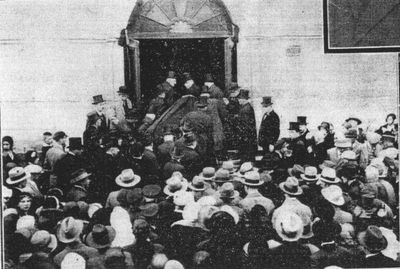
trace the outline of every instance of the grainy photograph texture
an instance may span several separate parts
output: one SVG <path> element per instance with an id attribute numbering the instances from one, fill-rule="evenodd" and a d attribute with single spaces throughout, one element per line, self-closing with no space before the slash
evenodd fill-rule
<path id="1" fill-rule="evenodd" d="M 399 163 L 398 134 L 400 62 L 396 48 L 400 47 L 399 0 L 280 0 L 0 0 L 0 88 L 2 155 L 1 166 L 1 255 L 2 269 L 79 269 L 83 268 L 172 269 L 377 268 L 400 267 L 399 218 Z"/>

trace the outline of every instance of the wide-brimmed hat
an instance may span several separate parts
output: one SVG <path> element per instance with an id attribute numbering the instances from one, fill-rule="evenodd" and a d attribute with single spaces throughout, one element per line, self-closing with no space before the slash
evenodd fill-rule
<path id="1" fill-rule="evenodd" d="M 331 127 L 330 124 L 331 123 L 325 122 L 320 122 L 322 123 L 318 126 L 318 130 L 322 130 L 320 129 L 322 128 L 328 131 L 329 132 Z"/>
<path id="2" fill-rule="evenodd" d="M 192 193 L 191 192 L 187 192 L 183 190 L 179 191 L 178 191 L 173 194 L 173 201 L 176 206 L 181 207 L 187 206 L 186 205 L 194 202 L 194 197 Z M 182 213 L 183 209 L 183 207 L 181 212 L 181 210 L 176 210 L 174 211 L 178 212 Z"/>
<path id="3" fill-rule="evenodd" d="M 68 146 L 69 150 L 79 150 L 83 148 L 82 142 L 82 138 L 80 137 L 71 137 L 69 138 L 69 142 Z"/>
<path id="4" fill-rule="evenodd" d="M 34 233 L 31 238 L 30 241 L 32 245 L 33 246 L 39 249 L 47 248 L 51 250 L 52 251 L 56 249 L 58 244 L 57 243 L 57 239 L 55 235 L 51 234 L 47 231 L 43 230 L 39 230 Z"/>
<path id="5" fill-rule="evenodd" d="M 102 103 L 104 102 L 103 97 L 102 95 L 95 95 L 97 96 L 93 96 L 93 99 L 92 104 L 95 104 L 93 105 L 97 104 Z"/>
<path id="6" fill-rule="evenodd" d="M 142 192 L 144 197 L 147 198 L 153 199 L 158 197 L 161 191 L 161 187 L 159 185 L 155 184 L 151 184 L 143 187 Z"/>
<path id="7" fill-rule="evenodd" d="M 272 101 L 272 97 L 270 96 L 265 96 L 264 98 L 263 96 L 263 100 L 261 104 L 262 105 L 265 107 L 269 106 L 273 104 Z"/>
<path id="8" fill-rule="evenodd" d="M 343 139 L 339 139 L 336 141 L 335 142 L 335 147 L 340 148 L 351 148 L 352 146 L 351 140 L 347 138 Z"/>
<path id="9" fill-rule="evenodd" d="M 356 161 L 357 159 L 356 154 L 355 152 L 350 150 L 347 150 L 342 153 L 341 158 L 349 161 Z"/>
<path id="10" fill-rule="evenodd" d="M 189 184 L 189 189 L 190 189 L 194 191 L 204 191 L 206 189 L 203 177 L 195 176 L 192 181 L 190 185 Z"/>
<path id="11" fill-rule="evenodd" d="M 242 176 L 243 175 L 247 172 L 252 171 L 254 168 L 253 164 L 250 162 L 245 162 L 240 166 L 239 171 L 239 172 Z"/>
<path id="12" fill-rule="evenodd" d="M 280 212 L 275 220 L 274 227 L 277 233 L 281 238 L 283 241 L 294 242 L 298 240 L 302 237 L 303 231 L 303 224 L 302 219 L 298 215 L 293 212 L 289 211 L 284 211 Z"/>
<path id="13" fill-rule="evenodd" d="M 223 184 L 218 191 L 220 195 L 220 198 L 229 199 L 233 199 L 239 196 L 239 192 L 234 189 L 234 185 L 232 183 L 228 182 L 227 182 Z"/>
<path id="14" fill-rule="evenodd" d="M 312 166 L 307 166 L 304 171 L 304 174 L 301 174 L 300 176 L 303 180 L 308 181 L 317 181 L 318 179 L 317 168 Z"/>
<path id="15" fill-rule="evenodd" d="M 85 179 L 91 176 L 91 173 L 87 173 L 84 169 L 80 169 L 71 174 L 72 179 L 70 181 L 71 184 L 74 184 L 84 180 Z"/>
<path id="16" fill-rule="evenodd" d="M 116 92 L 119 94 L 128 94 L 129 92 L 126 86 L 120 86 L 118 91 Z"/>
<path id="17" fill-rule="evenodd" d="M 386 248 L 387 244 L 388 244 L 386 239 L 382 233 L 382 232 L 377 226 L 371 225 L 364 231 L 359 233 L 357 237 L 360 244 L 366 248 L 366 249 L 372 253 L 376 253 Z"/>
<path id="18" fill-rule="evenodd" d="M 168 180 L 167 178 L 166 184 L 167 184 L 164 188 L 163 192 L 168 196 L 173 196 L 175 192 L 180 191 L 186 191 L 186 190 L 188 187 L 188 183 L 186 179 L 182 176 L 178 174 L 173 174 Z"/>
<path id="19" fill-rule="evenodd" d="M 333 162 L 329 160 L 325 160 L 324 162 L 323 160 L 323 163 L 319 165 L 320 170 L 323 170 L 325 168 L 335 168 L 336 164 Z"/>
<path id="20" fill-rule="evenodd" d="M 7 173 L 9 174 L 9 178 L 6 179 L 6 183 L 10 185 L 15 185 L 28 179 L 30 176 L 29 174 L 25 173 L 24 168 L 20 167 L 14 167 Z"/>
<path id="21" fill-rule="evenodd" d="M 297 123 L 298 121 L 299 125 L 306 125 L 308 124 L 307 119 L 307 117 L 305 116 L 298 116 L 297 119 Z"/>
<path id="22" fill-rule="evenodd" d="M 215 168 L 211 167 L 204 167 L 202 171 L 199 176 L 203 178 L 206 181 L 212 181 L 215 177 L 215 172 L 216 174 Z"/>
<path id="23" fill-rule="evenodd" d="M 284 192 L 290 195 L 295 196 L 301 195 L 303 193 L 302 188 L 299 187 L 299 183 L 296 177 L 288 177 L 285 182 L 283 182 L 279 184 L 279 188 Z"/>
<path id="24" fill-rule="evenodd" d="M 88 235 L 85 240 L 87 245 L 94 248 L 98 249 L 102 249 L 110 246 L 116 235 L 116 231 L 110 226 L 105 226 L 101 224 L 95 224 L 92 229 L 92 230 Z"/>
<path id="25" fill-rule="evenodd" d="M 141 177 L 138 175 L 134 174 L 133 170 L 131 169 L 126 169 L 122 171 L 120 175 L 117 176 L 115 180 L 116 184 L 120 186 L 125 188 L 129 188 L 133 187 L 138 184 L 141 180 Z"/>
<path id="26" fill-rule="evenodd" d="M 217 183 L 223 183 L 231 181 L 230 175 L 229 171 L 221 168 L 222 169 L 217 170 L 215 174 L 213 181 Z"/>
<path id="27" fill-rule="evenodd" d="M 76 241 L 79 237 L 82 232 L 84 225 L 82 221 L 77 219 L 75 219 L 72 217 L 68 217 L 64 219 L 63 219 L 59 225 L 57 231 L 57 237 L 60 242 L 65 243 L 70 243 Z"/>
<path id="28" fill-rule="evenodd" d="M 334 205 L 338 206 L 342 206 L 345 202 L 343 195 L 342 189 L 338 186 L 334 185 L 329 186 L 321 190 L 321 193 L 324 198 L 328 201 Z"/>
<path id="29" fill-rule="evenodd" d="M 359 118 L 355 117 L 350 117 L 346 119 L 345 122 L 350 122 L 348 121 L 352 120 L 356 121 L 358 125 L 362 123 L 362 122 Z"/>
<path id="30" fill-rule="evenodd" d="M 341 181 L 336 175 L 336 170 L 332 168 L 326 167 L 322 170 L 322 171 L 318 179 L 326 183 L 331 184 L 336 184 L 340 182 Z"/>
<path id="31" fill-rule="evenodd" d="M 250 172 L 246 172 L 242 181 L 241 181 L 244 185 L 252 187 L 257 187 L 262 185 L 263 183 L 264 185 L 264 181 L 261 180 L 260 173 L 256 171 L 248 171 Z"/>
<path id="32" fill-rule="evenodd" d="M 150 218 L 154 217 L 158 213 L 159 209 L 159 207 L 157 203 L 146 203 L 146 204 L 139 206 L 140 212 L 141 215 L 145 217 Z"/>
<path id="33" fill-rule="evenodd" d="M 24 171 L 28 174 L 32 175 L 33 174 L 41 174 L 43 172 L 43 168 L 41 166 L 33 164 L 30 164 L 24 167 Z"/>
<path id="34" fill-rule="evenodd" d="M 221 168 L 228 171 L 231 175 L 232 174 L 235 172 L 235 166 L 233 161 L 224 161 L 222 164 Z"/>

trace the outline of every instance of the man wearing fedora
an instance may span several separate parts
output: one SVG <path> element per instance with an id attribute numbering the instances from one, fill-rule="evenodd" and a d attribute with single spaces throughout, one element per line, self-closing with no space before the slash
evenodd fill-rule
<path id="1" fill-rule="evenodd" d="M 196 84 L 195 83 L 190 73 L 188 72 L 184 72 L 183 75 L 184 88 L 183 95 L 191 95 L 197 98 L 199 97 L 201 92 L 201 88 Z"/>
<path id="2" fill-rule="evenodd" d="M 214 84 L 214 79 L 211 73 L 207 73 L 205 76 L 205 80 L 202 92 L 209 93 L 210 97 L 209 95 L 210 98 L 219 99 L 223 100 L 221 99 L 224 97 L 224 93 L 223 92 L 219 87 Z"/>
<path id="3" fill-rule="evenodd" d="M 130 190 L 131 190 L 136 187 L 137 184 L 141 182 L 141 177 L 135 174 L 133 170 L 131 169 L 125 169 L 121 171 L 121 172 L 115 179 L 115 183 L 120 189 L 116 191 L 110 192 L 107 198 L 105 205 L 106 208 L 113 208 L 119 205 L 117 198 L 120 192 L 125 189 Z M 140 196 L 141 194 L 141 189 L 140 191 Z"/>
<path id="4" fill-rule="evenodd" d="M 379 227 L 371 225 L 372 226 L 368 226 L 366 230 L 359 233 L 357 237 L 360 244 L 365 248 L 366 254 L 364 262 L 361 266 L 363 268 L 396 268 L 400 267 L 400 263 L 390 258 L 383 255 L 382 252 L 387 246 L 388 242 Z"/>
<path id="5" fill-rule="evenodd" d="M 345 151 L 347 150 L 351 150 L 352 148 L 351 140 L 347 138 L 345 139 L 339 139 L 335 141 L 335 147 L 327 150 L 328 159 L 337 165 L 339 162 L 341 158 L 341 154 Z"/>
<path id="6" fill-rule="evenodd" d="M 70 201 L 76 201 L 74 202 L 83 201 L 87 201 L 88 197 L 88 193 L 89 187 L 91 181 L 90 178 L 91 174 L 86 172 L 84 169 L 80 169 L 71 174 L 71 178 L 70 183 L 72 186 L 66 196 L 67 200 Z"/>
<path id="7" fill-rule="evenodd" d="M 71 174 L 76 171 L 85 167 L 84 159 L 81 157 L 83 150 L 82 139 L 79 137 L 70 137 L 69 142 L 67 154 L 55 165 L 54 172 L 57 177 L 57 186 L 65 192 L 69 186 L 69 182 Z"/>
<path id="8" fill-rule="evenodd" d="M 250 90 L 240 89 L 239 94 L 237 97 L 240 105 L 240 108 L 237 119 L 237 127 L 238 133 L 237 138 L 239 139 L 238 143 L 239 147 L 239 154 L 241 157 L 242 161 L 252 161 L 255 153 L 257 149 L 257 137 L 256 124 L 254 110 L 250 102 L 249 91 Z"/>
<path id="9" fill-rule="evenodd" d="M 278 116 L 273 109 L 272 97 L 268 96 L 263 98 L 262 105 L 266 111 L 262 119 L 259 131 L 258 140 L 258 144 L 263 148 L 264 152 L 273 152 L 274 148 L 273 144 L 274 145 L 278 139 L 280 134 L 280 120 Z"/>
<path id="10" fill-rule="evenodd" d="M 176 91 L 175 87 L 177 82 L 176 76 L 174 71 L 168 71 L 167 76 L 164 82 L 161 83 L 156 86 L 157 95 L 158 95 L 163 92 L 165 93 L 165 103 L 167 107 L 167 108 L 173 105 L 176 100 Z"/>
<path id="11" fill-rule="evenodd" d="M 99 255 L 98 250 L 92 247 L 90 247 L 82 243 L 80 236 L 83 230 L 84 226 L 83 221 L 72 217 L 67 217 L 61 221 L 58 227 L 57 232 L 57 237 L 60 242 L 66 244 L 66 247 L 59 253 L 55 256 L 53 260 L 56 265 L 60 266 L 65 256 L 69 253 L 73 252 L 78 254 L 82 256 L 86 261 Z"/>
<path id="12" fill-rule="evenodd" d="M 248 214 L 255 205 L 260 205 L 264 207 L 269 216 L 270 216 L 275 208 L 274 203 L 270 199 L 263 196 L 259 191 L 259 188 L 265 183 L 261 179 L 260 174 L 255 171 L 250 171 L 245 173 L 243 180 L 241 181 L 245 188 L 245 192 L 247 193 L 246 197 L 240 202 L 240 205 Z"/>

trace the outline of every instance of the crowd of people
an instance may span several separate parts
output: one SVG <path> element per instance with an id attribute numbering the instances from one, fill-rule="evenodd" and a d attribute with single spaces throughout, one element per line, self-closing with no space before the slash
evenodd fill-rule
<path id="1" fill-rule="evenodd" d="M 335 127 L 327 121 L 309 129 L 306 116 L 300 116 L 288 126 L 281 126 L 279 117 L 273 110 L 272 97 L 264 97 L 262 103 L 266 110 L 258 134 L 249 91 L 235 85 L 225 93 L 215 85 L 211 75 L 207 75 L 204 87 L 197 86 L 188 72 L 183 75 L 185 89 L 175 92 L 176 78 L 174 72 L 169 72 L 166 81 L 157 86 L 154 99 L 142 110 L 130 98 L 126 87 L 120 87 L 121 104 L 114 117 L 108 117 L 104 110 L 104 102 L 101 94 L 93 99 L 94 111 L 89 113 L 83 138 L 67 136 L 68 131 L 44 132 L 41 150 L 32 149 L 22 154 L 15 154 L 13 137 L 3 136 L 2 143 L 4 254 L 5 268 L 136 268 L 155 269 L 208 268 L 357 268 L 400 267 L 398 161 L 396 114 L 389 114 L 381 127 L 365 126 L 358 117 L 344 119 L 342 126 Z M 178 115 L 176 123 L 166 126 L 160 138 L 148 131 L 149 127 L 171 110 L 175 103 L 188 96 L 196 98 L 195 109 L 183 115 Z M 280 130 L 288 128 L 289 137 L 282 137 Z"/>

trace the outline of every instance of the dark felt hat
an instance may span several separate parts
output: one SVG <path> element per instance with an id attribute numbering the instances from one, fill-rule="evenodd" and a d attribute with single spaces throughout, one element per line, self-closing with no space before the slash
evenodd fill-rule
<path id="1" fill-rule="evenodd" d="M 73 184 L 77 183 L 91 176 L 91 173 L 88 173 L 84 170 L 86 169 L 79 169 L 71 174 L 71 178 L 70 183 Z"/>
<path id="2" fill-rule="evenodd" d="M 128 94 L 129 92 L 126 86 L 120 86 L 118 91 L 117 92 L 117 93 L 122 94 Z"/>
<path id="3" fill-rule="evenodd" d="M 269 106 L 273 104 L 272 101 L 272 97 L 270 96 L 267 96 L 263 97 L 263 100 L 261 104 L 265 107 Z"/>
<path id="4" fill-rule="evenodd" d="M 102 249 L 110 246 L 116 235 L 116 231 L 110 226 L 105 226 L 101 224 L 95 224 L 93 227 L 92 231 L 90 232 L 86 238 L 86 244 L 91 247 L 98 249 Z"/>
<path id="5" fill-rule="evenodd" d="M 308 124 L 307 119 L 307 117 L 305 116 L 298 116 L 297 119 L 297 123 L 298 121 L 299 125 L 306 125 Z"/>
<path id="6" fill-rule="evenodd" d="M 353 117 L 350 117 L 344 121 L 346 122 L 350 122 L 348 121 L 352 120 L 356 121 L 358 125 L 362 123 L 362 122 L 359 118 Z"/>
<path id="7" fill-rule="evenodd" d="M 207 73 L 205 76 L 205 82 L 214 82 L 214 79 L 211 73 Z"/>
<path id="8" fill-rule="evenodd" d="M 250 98 L 249 95 L 249 90 L 245 89 L 240 89 L 239 95 L 236 97 L 239 99 L 246 99 L 246 100 Z"/>
<path id="9" fill-rule="evenodd" d="M 143 205 L 138 208 L 141 210 L 140 214 L 145 217 L 153 217 L 157 214 L 159 209 L 158 204 L 154 203 L 150 203 Z"/>
<path id="10" fill-rule="evenodd" d="M 69 150 L 78 150 L 82 149 L 83 145 L 82 144 L 82 138 L 78 137 L 70 137 L 69 140 Z"/>
<path id="11" fill-rule="evenodd" d="M 299 123 L 297 122 L 289 122 L 289 129 L 287 130 L 291 130 L 298 131 L 299 129 Z"/>
<path id="12" fill-rule="evenodd" d="M 161 187 L 158 185 L 154 184 L 150 184 L 143 187 L 142 191 L 143 195 L 144 196 L 148 198 L 156 198 L 161 192 Z"/>
<path id="13" fill-rule="evenodd" d="M 97 96 L 93 96 L 93 99 L 92 104 L 95 104 L 93 105 L 97 104 L 102 103 L 104 102 L 103 97 L 102 95 L 95 95 Z"/>

